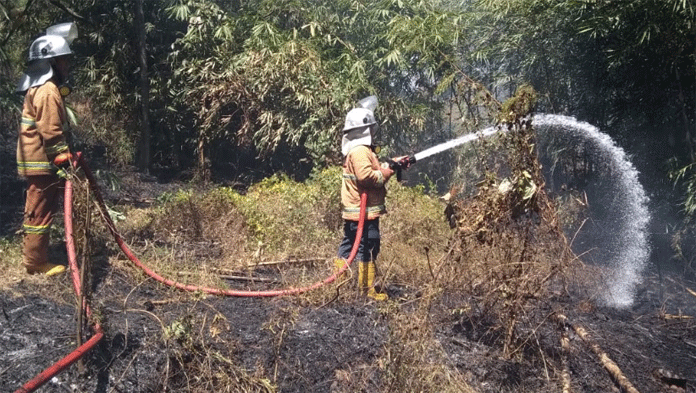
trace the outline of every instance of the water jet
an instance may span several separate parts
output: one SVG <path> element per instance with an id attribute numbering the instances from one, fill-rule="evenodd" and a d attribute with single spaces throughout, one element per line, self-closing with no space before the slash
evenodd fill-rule
<path id="1" fill-rule="evenodd" d="M 576 188 L 588 195 L 590 212 L 586 227 L 576 234 L 567 234 L 575 239 L 572 245 L 574 251 L 592 264 L 609 268 L 611 272 L 604 283 L 608 289 L 601 294 L 607 306 L 622 308 L 632 305 L 636 286 L 642 281 L 642 273 L 647 264 L 650 252 L 648 237 L 648 225 L 650 218 L 647 195 L 638 178 L 638 173 L 624 151 L 609 136 L 590 124 L 579 121 L 572 117 L 546 114 L 536 114 L 532 122 L 538 137 L 539 149 L 548 186 L 555 189 L 557 183 Z M 414 154 L 414 158 L 419 162 L 423 159 L 478 139 L 494 135 L 502 129 L 490 127 L 477 132 L 464 135 Z M 560 161 L 566 165 L 557 165 Z"/>

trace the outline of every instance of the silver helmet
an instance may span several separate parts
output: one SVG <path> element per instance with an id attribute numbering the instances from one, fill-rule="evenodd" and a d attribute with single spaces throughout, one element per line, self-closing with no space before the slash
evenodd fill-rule
<path id="1" fill-rule="evenodd" d="M 54 35 L 45 35 L 36 39 L 30 46 L 28 60 L 31 61 L 53 58 L 60 56 L 72 54 L 72 52 L 66 39 L 60 36 Z"/>
<path id="2" fill-rule="evenodd" d="M 343 130 L 345 132 L 355 128 L 364 127 L 376 124 L 376 121 L 374 115 L 374 111 L 377 105 L 377 96 L 369 96 L 359 101 L 358 106 L 347 113 Z"/>
<path id="3" fill-rule="evenodd" d="M 22 76 L 18 84 L 16 91 L 21 92 L 25 91 L 32 87 L 42 85 L 53 76 L 53 70 L 50 59 L 61 56 L 72 54 L 70 45 L 77 36 L 77 27 L 72 23 L 64 23 L 48 27 L 46 31 L 47 34 L 34 40 L 30 47 L 28 56 L 29 64 L 26 71 Z"/>
<path id="4" fill-rule="evenodd" d="M 365 108 L 355 108 L 350 110 L 346 116 L 345 122 L 343 130 L 345 132 L 357 128 L 362 127 L 366 127 L 371 125 L 376 124 L 376 122 L 373 111 Z"/>
<path id="5" fill-rule="evenodd" d="M 371 146 L 373 141 L 372 130 L 377 123 L 374 115 L 374 111 L 377 105 L 377 98 L 373 95 L 362 100 L 358 103 L 358 107 L 352 109 L 347 113 L 343 130 L 342 145 L 342 152 L 345 157 L 355 147 L 360 145 Z"/>

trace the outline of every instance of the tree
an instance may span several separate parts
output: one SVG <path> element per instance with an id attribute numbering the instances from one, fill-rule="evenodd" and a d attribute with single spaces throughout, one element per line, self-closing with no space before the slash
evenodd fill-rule
<path id="1" fill-rule="evenodd" d="M 452 13 L 440 13 L 437 2 L 389 0 L 370 2 L 344 0 L 338 1 L 257 0 L 224 7 L 213 2 L 178 0 L 167 9 L 172 17 L 188 24 L 186 33 L 176 44 L 171 56 L 176 71 L 170 89 L 185 91 L 179 98 L 184 102 L 195 105 L 199 167 L 205 166 L 210 154 L 207 150 L 215 141 L 226 140 L 238 146 L 249 146 L 268 161 L 280 155 L 310 160 L 316 165 L 339 162 L 340 131 L 345 113 L 361 98 L 369 94 L 377 94 L 380 100 L 377 116 L 382 122 L 382 142 L 395 149 L 404 149 L 420 138 L 433 138 L 423 131 L 438 129 L 441 118 L 439 111 L 447 99 L 437 90 L 439 80 L 456 61 L 453 46 L 457 41 L 448 36 L 437 45 L 451 56 L 445 62 L 434 49 L 421 57 L 413 50 L 403 53 L 410 38 L 396 37 L 407 33 L 413 42 L 430 38 L 436 32 L 438 22 L 451 32 L 447 24 L 457 19 Z M 404 28 L 406 21 L 417 18 L 428 22 L 430 31 Z"/>
<path id="2" fill-rule="evenodd" d="M 143 11 L 143 0 L 136 0 L 135 5 L 136 25 L 138 33 L 138 58 L 140 67 L 140 71 L 141 117 L 140 125 L 142 132 L 139 149 L 140 153 L 139 166 L 141 170 L 148 172 L 151 164 L 150 149 L 150 140 L 151 134 L 149 120 L 149 95 L 150 86 L 148 72 L 146 41 L 146 29 Z"/>

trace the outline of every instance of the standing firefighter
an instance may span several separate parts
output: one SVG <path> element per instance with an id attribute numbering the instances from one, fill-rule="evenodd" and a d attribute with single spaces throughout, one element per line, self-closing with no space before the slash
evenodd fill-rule
<path id="1" fill-rule="evenodd" d="M 76 28 L 71 22 L 47 28 L 47 34 L 36 39 L 30 46 L 28 66 L 17 87 L 17 92 L 25 94 L 18 140 L 17 153 L 18 174 L 27 180 L 27 188 L 24 215 L 23 263 L 28 274 L 42 273 L 50 276 L 65 272 L 65 266 L 50 263 L 48 259 L 49 231 L 53 218 L 59 207 L 59 187 L 62 181 L 58 175 L 70 163 L 71 157 L 65 135 L 68 129 L 68 120 L 63 97 L 69 93 L 66 83 L 69 70 L 69 58 L 72 52 L 69 46 L 77 34 Z"/>
<path id="2" fill-rule="evenodd" d="M 380 249 L 379 217 L 386 214 L 385 202 L 386 190 L 385 185 L 394 172 L 388 168 L 382 168 L 372 147 L 373 140 L 377 127 L 374 112 L 377 102 L 374 96 L 361 101 L 361 107 L 352 109 L 346 116 L 342 142 L 342 154 L 345 156 L 341 194 L 343 209 L 342 216 L 344 220 L 344 237 L 339 247 L 336 268 L 341 268 L 350 254 L 355 240 L 360 213 L 360 201 L 362 192 L 367 194 L 366 220 L 364 224 L 362 238 L 355 258 L 359 262 L 358 279 L 360 290 L 374 300 L 386 300 L 388 296 L 375 290 L 374 283 L 376 268 L 375 261 Z"/>

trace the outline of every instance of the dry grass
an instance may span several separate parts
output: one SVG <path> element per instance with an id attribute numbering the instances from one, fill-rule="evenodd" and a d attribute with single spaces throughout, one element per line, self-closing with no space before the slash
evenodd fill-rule
<path id="1" fill-rule="evenodd" d="M 406 298 L 377 305 L 390 333 L 381 355 L 368 364 L 336 371 L 335 392 L 360 391 L 377 374 L 385 391 L 472 392 L 461 372 L 450 363 L 435 335 L 435 326 L 442 321 L 433 316 L 433 308 L 469 319 L 474 326 L 487 324 L 492 338 L 509 358 L 520 354 L 533 340 L 519 333 L 518 326 L 539 324 L 535 303 L 549 294 L 552 281 L 574 275 L 569 269 L 572 258 L 556 217 L 556 209 L 544 192 L 544 183 L 534 152 L 533 132 L 525 122 L 519 122 L 498 144 L 504 148 L 505 165 L 489 169 L 476 194 L 452 202 L 458 226 L 453 233 L 443 215 L 445 205 L 433 196 L 424 195 L 422 189 L 391 183 L 388 198 L 389 215 L 381 220 L 383 245 L 378 264 L 382 282 L 402 287 Z M 334 254 L 342 235 L 338 198 L 338 168 L 333 168 L 303 185 L 278 176 L 252 187 L 246 196 L 224 188 L 202 193 L 186 191 L 166 196 L 161 204 L 151 209 L 119 208 L 124 219 L 116 224 L 141 260 L 162 275 L 187 284 L 224 288 L 232 285 L 257 289 L 305 286 L 332 274 Z M 221 340 L 217 333 L 230 324 L 220 313 L 204 314 L 190 312 L 173 321 L 162 323 L 162 339 L 170 356 L 161 386 L 192 392 L 216 391 L 274 392 L 274 370 L 243 370 L 234 358 L 235 343 Z M 275 337 L 277 351 L 296 320 L 298 307 L 322 307 L 334 302 L 353 302 L 358 298 L 354 277 L 293 298 L 287 311 L 274 316 L 264 325 Z M 76 223 L 76 241 L 81 253 L 110 244 L 86 193 L 76 191 Z M 120 255 L 110 259 L 111 268 L 126 271 L 136 286 L 149 281 Z M 278 283 L 231 283 L 219 277 L 222 272 L 273 279 Z M 285 263 L 259 268 L 258 262 L 294 259 L 313 259 L 302 263 Z M 4 255 L 15 255 L 19 247 L 13 243 L 0 243 Z M 172 298 L 195 301 L 199 293 L 183 294 L 171 289 Z"/>
<path id="2" fill-rule="evenodd" d="M 168 355 L 159 387 L 164 391 L 184 391 L 193 393 L 214 392 L 253 392 L 268 393 L 277 391 L 274 385 L 265 375 L 269 374 L 261 368 L 254 373 L 249 373 L 240 366 L 234 357 L 238 344 L 225 339 L 221 333 L 230 329 L 230 323 L 221 312 L 201 313 L 191 311 L 163 327 L 162 336 Z"/>
<path id="3" fill-rule="evenodd" d="M 447 356 L 435 336 L 433 327 L 437 325 L 431 316 L 431 303 L 436 300 L 439 291 L 433 291 L 431 286 L 431 290 L 426 290 L 418 308 L 412 312 L 404 313 L 399 307 L 387 311 L 391 332 L 389 340 L 385 346 L 385 355 L 381 360 L 386 376 L 385 391 L 416 392 L 433 391 L 434 387 L 438 392 L 457 392 L 466 393 L 475 391 L 468 385 L 463 374 L 449 363 Z"/>
<path id="4" fill-rule="evenodd" d="M 5 273 L 0 276 L 0 288 L 8 288 L 15 284 L 20 280 L 26 276 L 25 270 L 22 265 L 21 244 L 20 238 L 19 237 L 15 239 L 7 238 L 0 238 L 0 268 Z"/>
<path id="5" fill-rule="evenodd" d="M 504 352 L 508 357 L 518 353 L 529 340 L 518 335 L 517 326 L 522 323 L 534 325 L 531 319 L 538 317 L 532 311 L 538 300 L 549 296 L 550 285 L 554 279 L 564 277 L 570 263 L 574 260 L 556 216 L 556 208 L 545 193 L 543 177 L 534 150 L 534 134 L 528 123 L 521 121 L 503 136 L 507 147 L 507 162 L 504 171 L 489 172 L 475 196 L 457 201 L 454 206 L 458 223 L 450 260 L 442 266 L 442 278 L 450 281 L 442 283 L 446 290 L 462 288 L 465 293 L 473 297 L 487 315 L 479 317 L 493 320 L 494 336 L 500 337 Z M 506 178 L 499 177 L 498 173 L 507 173 Z"/>

